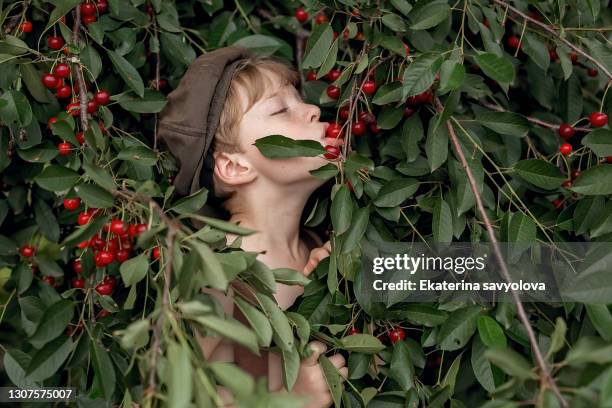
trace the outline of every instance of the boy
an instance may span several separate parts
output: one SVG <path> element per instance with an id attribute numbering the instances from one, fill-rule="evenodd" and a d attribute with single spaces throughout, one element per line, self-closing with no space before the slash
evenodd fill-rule
<path id="1" fill-rule="evenodd" d="M 277 58 L 256 56 L 243 47 L 226 47 L 203 55 L 191 64 L 176 90 L 168 95 L 168 103 L 160 115 L 159 134 L 181 165 L 174 182 L 178 192 L 184 194 L 193 193 L 203 185 L 212 190 L 230 216 L 228 220 L 259 232 L 242 238 L 243 250 L 260 252 L 257 258 L 271 268 L 291 268 L 310 274 L 331 249 L 329 242 L 323 245 L 318 237 L 300 228 L 300 218 L 307 199 L 323 182 L 308 173 L 328 162 L 322 157 L 302 157 L 272 160 L 265 158 L 253 144 L 259 138 L 277 133 L 295 139 L 319 140 L 323 145 L 339 145 L 341 140 L 326 138 L 327 123 L 319 121 L 321 112 L 317 106 L 304 103 L 295 86 L 299 77 L 294 70 Z M 214 337 L 197 336 L 204 355 L 209 361 L 232 361 L 255 376 L 267 376 L 270 392 L 283 392 L 281 357 L 274 353 L 264 353 L 259 357 L 228 341 Z M 328 407 L 332 402 L 318 358 L 326 349 L 321 342 L 311 342 L 313 354 L 301 362 L 297 381 L 291 393 L 308 399 L 307 408 Z M 276 300 L 282 309 L 289 308 L 303 291 L 302 287 L 277 284 Z M 218 299 L 228 314 L 235 314 L 231 288 L 226 295 L 214 290 L 206 290 Z M 329 358 L 344 377 L 347 373 L 344 358 L 339 353 Z M 231 395 L 225 390 L 220 390 L 225 401 L 231 404 Z M 228 233 L 228 242 L 236 237 Z"/>

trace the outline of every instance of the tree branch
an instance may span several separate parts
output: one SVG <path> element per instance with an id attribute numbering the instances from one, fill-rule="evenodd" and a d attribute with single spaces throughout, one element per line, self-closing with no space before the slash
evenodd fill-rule
<path id="1" fill-rule="evenodd" d="M 79 86 L 79 113 L 82 131 L 84 132 L 88 131 L 87 109 L 87 92 L 82 68 L 80 60 L 77 63 L 77 71 L 76 69 L 77 82 Z M 80 40 L 79 32 L 81 27 L 81 16 L 80 7 L 75 7 L 75 20 L 73 25 L 71 42 L 72 42 L 78 47 Z"/>

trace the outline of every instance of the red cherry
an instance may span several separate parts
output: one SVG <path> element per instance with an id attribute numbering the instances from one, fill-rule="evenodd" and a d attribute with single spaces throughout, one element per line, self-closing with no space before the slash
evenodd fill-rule
<path id="1" fill-rule="evenodd" d="M 109 251 L 114 252 L 119 249 L 119 241 L 117 237 L 115 237 L 107 242 L 106 249 Z"/>
<path id="2" fill-rule="evenodd" d="M 351 133 L 357 136 L 363 135 L 364 134 L 366 130 L 366 126 L 365 122 L 358 120 L 360 121 L 355 122 L 352 124 Z"/>
<path id="3" fill-rule="evenodd" d="M 572 64 L 576 64 L 578 60 L 578 56 L 576 52 L 573 51 L 569 54 Z"/>
<path id="4" fill-rule="evenodd" d="M 22 257 L 29 258 L 33 256 L 35 252 L 35 251 L 34 247 L 31 246 L 26 244 L 21 247 L 19 251 Z"/>
<path id="5" fill-rule="evenodd" d="M 318 24 L 322 24 L 328 21 L 328 18 L 326 14 L 322 13 L 318 13 L 315 17 L 315 23 Z"/>
<path id="6" fill-rule="evenodd" d="M 114 219 L 116 220 L 112 220 L 110 228 L 111 232 L 118 235 L 123 235 L 127 231 L 127 227 L 123 221 L 122 220 Z"/>
<path id="7" fill-rule="evenodd" d="M 485 18 L 483 21 L 483 25 L 484 25 L 488 28 L 490 28 L 490 22 L 488 21 L 489 20 Z"/>
<path id="8" fill-rule="evenodd" d="M 160 259 L 161 253 L 160 248 L 158 247 L 154 247 L 152 253 L 153 259 L 158 260 Z"/>
<path id="9" fill-rule="evenodd" d="M 79 132 L 76 134 L 76 138 L 77 140 L 81 145 L 85 143 L 85 137 L 83 132 Z"/>
<path id="10" fill-rule="evenodd" d="M 103 239 L 97 234 L 90 239 L 90 246 L 96 249 L 102 249 L 106 245 L 106 241 Z"/>
<path id="11" fill-rule="evenodd" d="M 108 8 L 108 4 L 106 0 L 99 0 L 97 3 L 97 8 L 99 13 L 102 14 L 106 12 Z"/>
<path id="12" fill-rule="evenodd" d="M 335 146 L 330 145 L 326 145 L 328 146 L 325 146 L 326 153 L 324 155 L 325 158 L 331 160 L 337 159 L 340 155 L 341 153 L 339 148 Z"/>
<path id="13" fill-rule="evenodd" d="M 77 245 L 78 248 L 83 249 L 88 248 L 89 246 L 89 240 L 85 240 L 87 241 L 83 241 L 78 244 Z"/>
<path id="14" fill-rule="evenodd" d="M 369 125 L 371 132 L 376 134 L 379 133 L 381 129 L 378 126 L 376 121 L 374 122 L 373 122 Z"/>
<path id="15" fill-rule="evenodd" d="M 88 25 L 96 21 L 97 21 L 97 19 L 96 15 L 86 15 L 82 17 L 82 20 L 83 24 Z"/>
<path id="16" fill-rule="evenodd" d="M 55 278 L 51 276 L 47 276 L 47 275 L 42 277 L 42 280 L 48 284 L 53 286 L 55 283 Z"/>
<path id="17" fill-rule="evenodd" d="M 591 124 L 592 127 L 601 127 L 605 126 L 608 122 L 608 115 L 602 112 L 592 112 L 589 116 L 589 120 Z"/>
<path id="18" fill-rule="evenodd" d="M 115 256 L 115 257 L 119 263 L 123 263 L 124 262 L 128 259 L 130 254 L 129 250 L 125 249 L 120 249 L 116 251 Z"/>
<path id="19" fill-rule="evenodd" d="M 338 36 L 338 34 L 335 30 L 333 33 L 333 40 L 335 40 Z"/>
<path id="20" fill-rule="evenodd" d="M 107 317 L 112 314 L 111 313 L 111 312 L 105 309 L 103 309 L 98 313 L 98 317 L 101 318 Z"/>
<path id="21" fill-rule="evenodd" d="M 587 71 L 587 75 L 591 77 L 596 77 L 598 74 L 598 70 L 593 68 L 588 68 Z"/>
<path id="22" fill-rule="evenodd" d="M 66 85 L 59 87 L 56 92 L 56 97 L 60 99 L 64 99 L 69 98 L 72 94 L 72 89 L 69 85 Z"/>
<path id="23" fill-rule="evenodd" d="M 112 285 L 114 288 L 116 285 L 116 281 L 117 283 L 116 277 L 112 275 L 105 275 L 105 276 L 103 279 L 103 283 L 106 283 Z"/>
<path id="24" fill-rule="evenodd" d="M 562 187 L 567 188 L 571 187 L 572 185 L 572 181 L 570 180 L 566 180 L 562 183 Z"/>
<path id="25" fill-rule="evenodd" d="M 549 59 L 552 61 L 556 61 L 558 59 L 558 55 L 555 49 L 550 49 L 549 52 Z"/>
<path id="26" fill-rule="evenodd" d="M 364 82 L 362 86 L 363 91 L 368 95 L 372 95 L 373 94 L 376 92 L 377 86 L 375 82 L 370 80 L 368 80 Z"/>
<path id="27" fill-rule="evenodd" d="M 404 109 L 404 117 L 409 118 L 407 117 L 411 117 L 416 111 L 413 107 L 409 106 L 406 106 Z"/>
<path id="28" fill-rule="evenodd" d="M 349 106 L 345 105 L 341 107 L 338 112 L 339 113 L 339 117 L 343 120 L 347 120 L 349 116 L 350 112 Z"/>
<path id="29" fill-rule="evenodd" d="M 101 295 L 111 295 L 113 291 L 113 286 L 107 283 L 99 283 L 95 288 L 96 292 Z"/>
<path id="30" fill-rule="evenodd" d="M 302 7 L 298 7 L 295 11 L 295 16 L 298 21 L 302 23 L 306 21 L 307 20 L 309 15 L 308 14 Z"/>
<path id="31" fill-rule="evenodd" d="M 334 122 L 330 124 L 326 130 L 326 137 L 331 138 L 342 138 L 342 127 L 339 123 Z"/>
<path id="32" fill-rule="evenodd" d="M 83 16 L 88 15 L 95 15 L 96 13 L 96 8 L 94 4 L 90 3 L 86 2 L 88 3 L 81 3 L 80 7 L 81 13 Z"/>
<path id="33" fill-rule="evenodd" d="M 59 36 L 49 36 L 47 39 L 47 45 L 49 49 L 54 50 L 59 50 L 63 47 L 65 43 L 63 38 Z"/>
<path id="34" fill-rule="evenodd" d="M 71 102 L 71 103 L 67 105 L 66 110 L 71 116 L 78 116 L 80 113 L 80 107 L 79 103 L 75 102 Z"/>
<path id="35" fill-rule="evenodd" d="M 42 81 L 43 85 L 47 88 L 50 89 L 54 89 L 58 86 L 59 82 L 59 80 L 55 75 L 48 73 L 44 75 L 43 74 Z"/>
<path id="36" fill-rule="evenodd" d="M 570 175 L 571 179 L 573 179 L 577 178 L 581 174 L 580 170 L 573 170 Z"/>
<path id="37" fill-rule="evenodd" d="M 309 71 L 307 75 L 307 79 L 308 81 L 312 81 L 316 80 L 316 72 L 312 70 L 310 71 Z"/>
<path id="38" fill-rule="evenodd" d="M 33 26 L 32 22 L 26 20 L 21 23 L 20 27 L 19 27 L 21 31 L 25 33 L 29 33 L 32 31 L 33 27 Z"/>
<path id="39" fill-rule="evenodd" d="M 376 121 L 376 119 L 374 115 L 367 111 L 363 111 L 358 114 L 358 120 L 368 124 L 372 123 Z"/>
<path id="40" fill-rule="evenodd" d="M 75 288 L 81 288 L 81 289 L 85 287 L 85 279 L 81 278 L 73 278 L 72 281 L 72 286 Z"/>
<path id="41" fill-rule="evenodd" d="M 564 139 L 568 139 L 574 135 L 575 131 L 573 127 L 569 124 L 568 123 L 564 123 L 562 124 L 561 124 L 558 130 L 559 135 Z"/>
<path id="42" fill-rule="evenodd" d="M 433 100 L 433 95 L 430 91 L 426 91 L 416 96 L 419 103 L 423 104 L 426 103 L 431 103 Z"/>
<path id="43" fill-rule="evenodd" d="M 94 98 L 97 103 L 101 105 L 107 105 L 110 101 L 110 94 L 108 91 L 104 90 L 99 90 L 94 96 Z"/>
<path id="44" fill-rule="evenodd" d="M 331 85 L 327 87 L 326 92 L 329 97 L 333 99 L 338 99 L 340 95 L 340 88 L 336 86 L 332 85 Z"/>
<path id="45" fill-rule="evenodd" d="M 515 49 L 519 48 L 520 44 L 520 40 L 517 36 L 513 35 L 509 37 L 507 41 L 508 46 L 514 49 Z"/>
<path id="46" fill-rule="evenodd" d="M 101 267 L 107 266 L 108 265 L 114 261 L 114 256 L 112 252 L 103 250 L 96 255 L 94 261 L 95 259 L 96 266 Z"/>
<path id="47" fill-rule="evenodd" d="M 559 150 L 563 155 L 567 155 L 571 153 L 573 149 L 572 145 L 568 143 L 564 143 L 560 146 Z"/>
<path id="48" fill-rule="evenodd" d="M 58 150 L 60 155 L 63 156 L 67 156 L 71 154 L 72 146 L 70 143 L 66 142 L 63 142 L 58 144 Z"/>
<path id="49" fill-rule="evenodd" d="M 360 333 L 360 330 L 357 328 L 353 326 L 349 329 L 348 334 L 348 335 L 352 335 Z"/>
<path id="50" fill-rule="evenodd" d="M 562 200 L 557 198 L 558 199 L 553 200 L 552 203 L 555 208 L 559 208 L 561 207 L 563 202 Z"/>
<path id="51" fill-rule="evenodd" d="M 352 184 L 350 180 L 347 180 L 345 183 L 346 185 L 349 190 L 350 191 L 354 191 L 353 185 Z"/>
<path id="52" fill-rule="evenodd" d="M 81 261 L 78 259 L 73 262 L 73 271 L 78 274 L 81 274 L 82 270 L 82 268 Z"/>
<path id="53" fill-rule="evenodd" d="M 393 344 L 398 341 L 406 339 L 405 338 L 405 333 L 404 329 L 400 327 L 395 328 L 389 332 L 388 337 L 389 335 L 389 339 Z"/>
<path id="54" fill-rule="evenodd" d="M 87 102 L 87 112 L 91 114 L 95 113 L 97 109 L 98 105 L 96 101 L 95 100 L 91 100 Z"/>
<path id="55" fill-rule="evenodd" d="M 63 201 L 64 208 L 70 211 L 73 211 L 79 208 L 81 202 L 80 198 L 65 198 Z"/>
<path id="56" fill-rule="evenodd" d="M 411 49 L 410 48 L 408 44 L 404 43 L 403 42 L 404 49 L 405 47 L 406 56 L 409 56 L 410 54 Z"/>
<path id="57" fill-rule="evenodd" d="M 67 78 L 71 75 L 71 70 L 70 66 L 66 63 L 58 63 L 53 70 L 53 73 L 56 77 L 61 78 Z"/>
<path id="58" fill-rule="evenodd" d="M 332 82 L 338 79 L 341 75 L 341 71 L 337 69 L 332 69 L 327 73 L 325 77 L 330 81 L 332 81 Z"/>
<path id="59" fill-rule="evenodd" d="M 92 217 L 92 214 L 91 214 L 87 212 L 82 212 L 78 214 L 77 221 L 78 225 L 84 225 L 88 223 Z"/>
<path id="60" fill-rule="evenodd" d="M 51 117 L 48 121 L 48 127 L 51 128 L 51 125 L 55 123 L 57 123 L 58 120 L 57 117 Z"/>
<path id="61" fill-rule="evenodd" d="M 103 122 L 98 122 L 98 125 L 102 133 L 106 133 L 107 131 L 107 130 Z"/>

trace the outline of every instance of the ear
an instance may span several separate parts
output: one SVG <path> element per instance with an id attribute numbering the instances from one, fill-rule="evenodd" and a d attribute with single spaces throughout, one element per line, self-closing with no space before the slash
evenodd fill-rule
<path id="1" fill-rule="evenodd" d="M 254 180 L 257 176 L 255 169 L 244 155 L 238 153 L 216 152 L 214 154 L 215 160 L 214 173 L 217 178 L 224 183 L 230 186 L 236 186 L 249 183 Z"/>

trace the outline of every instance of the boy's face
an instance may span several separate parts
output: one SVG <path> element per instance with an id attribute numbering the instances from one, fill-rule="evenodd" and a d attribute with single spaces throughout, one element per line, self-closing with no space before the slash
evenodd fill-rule
<path id="1" fill-rule="evenodd" d="M 280 78 L 275 74 L 269 72 L 270 85 L 262 99 L 256 102 L 249 111 L 244 114 L 239 127 L 239 141 L 246 157 L 258 175 L 280 184 L 287 184 L 306 181 L 314 185 L 319 185 L 324 183 L 313 176 L 308 172 L 320 167 L 328 162 L 324 157 L 300 157 L 285 159 L 269 159 L 263 156 L 253 144 L 257 139 L 271 135 L 281 135 L 298 140 L 314 140 L 319 142 L 323 145 L 331 144 L 338 145 L 339 140 L 326 138 L 326 130 L 328 122 L 319 122 L 321 111 L 318 106 L 303 102 L 298 90 L 292 85 L 281 86 Z M 246 106 L 246 96 L 241 92 L 242 107 Z"/>

